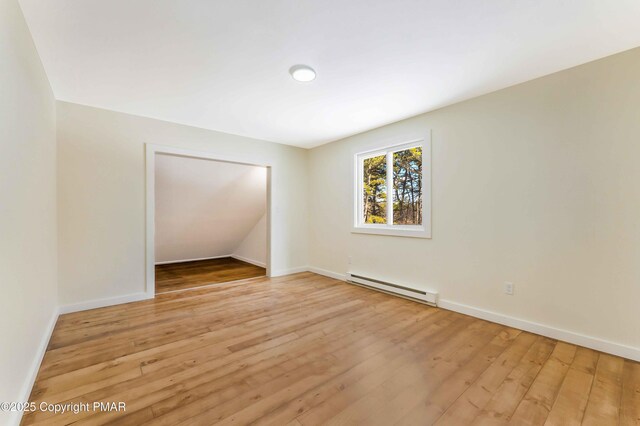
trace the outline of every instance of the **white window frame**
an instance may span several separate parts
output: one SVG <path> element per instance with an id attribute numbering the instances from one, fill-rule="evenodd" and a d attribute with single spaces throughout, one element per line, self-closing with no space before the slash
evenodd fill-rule
<path id="1" fill-rule="evenodd" d="M 370 234 L 419 238 L 431 238 L 431 144 L 430 131 L 426 136 L 414 139 L 406 139 L 401 143 L 392 144 L 373 150 L 358 153 L 354 154 L 354 167 L 353 180 L 354 178 L 352 233 Z M 364 214 L 363 209 L 363 161 L 368 158 L 386 155 L 387 167 L 387 174 L 386 178 L 387 184 L 387 197 L 393 197 L 393 153 L 415 147 L 422 147 L 422 201 L 422 225 L 393 225 L 393 202 L 387 201 L 387 224 L 369 224 L 363 223 Z"/>

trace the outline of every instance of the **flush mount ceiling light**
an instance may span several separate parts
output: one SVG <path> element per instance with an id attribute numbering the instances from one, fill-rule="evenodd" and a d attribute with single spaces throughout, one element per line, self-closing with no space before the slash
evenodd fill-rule
<path id="1" fill-rule="evenodd" d="M 288 70 L 294 80 L 301 82 L 308 82 L 313 81 L 316 77 L 316 72 L 310 67 L 306 65 L 294 65 Z"/>

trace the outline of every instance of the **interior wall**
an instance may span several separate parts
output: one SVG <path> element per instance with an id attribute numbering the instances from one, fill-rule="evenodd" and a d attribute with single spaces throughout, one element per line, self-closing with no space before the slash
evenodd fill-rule
<path id="1" fill-rule="evenodd" d="M 271 242 L 272 274 L 278 275 L 304 268 L 307 264 L 307 206 L 306 199 L 308 150 L 238 136 L 64 102 L 57 102 L 60 238 L 59 265 L 60 301 L 65 305 L 143 294 L 145 286 L 145 142 L 206 152 L 243 162 L 272 165 L 272 195 L 273 209 Z"/>
<path id="2" fill-rule="evenodd" d="M 236 258 L 261 266 L 266 267 L 267 259 L 267 253 L 265 241 L 267 241 L 267 217 L 265 213 L 235 249 L 232 254 Z"/>
<path id="3" fill-rule="evenodd" d="M 0 285 L 2 289 L 0 300 L 0 333 L 2 340 L 0 355 L 0 401 L 23 401 L 28 393 L 56 313 L 57 298 L 56 195 L 55 102 L 48 82 L 17 1 L 13 0 L 0 0 L 0 118 L 0 169 L 2 176 L 0 180 Z M 0 410 L 0 424 L 10 424 L 17 421 L 19 414 Z"/>
<path id="4" fill-rule="evenodd" d="M 267 205 L 267 169 L 262 167 L 161 154 L 156 154 L 155 163 L 155 249 L 156 263 L 171 262 L 216 257 L 231 256 L 265 214 Z M 266 252 L 266 233 L 263 239 L 255 242 Z"/>
<path id="5" fill-rule="evenodd" d="M 640 49 L 635 49 L 313 149 L 310 153 L 310 258 L 312 266 L 343 275 L 348 270 L 440 292 L 442 299 L 640 349 L 640 327 L 637 304 L 640 299 L 640 166 Z M 352 166 L 354 154 L 384 145 L 387 140 L 432 129 L 433 239 L 419 239 L 350 233 L 352 205 Z M 515 296 L 503 295 L 503 282 L 515 283 Z"/>

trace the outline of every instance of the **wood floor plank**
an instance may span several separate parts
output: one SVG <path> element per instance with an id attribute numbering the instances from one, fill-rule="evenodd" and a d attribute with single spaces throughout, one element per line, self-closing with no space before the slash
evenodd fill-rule
<path id="1" fill-rule="evenodd" d="M 246 362 L 251 362 L 254 367 L 259 360 L 246 357 L 246 351 L 238 351 L 230 353 L 238 356 L 221 357 L 201 350 L 197 353 L 207 356 L 210 361 L 196 360 L 185 358 L 172 361 L 178 368 L 171 368 L 171 362 L 160 369 L 149 370 L 155 375 L 146 374 L 141 380 L 129 381 L 122 386 L 118 386 L 119 392 L 115 392 L 117 387 L 113 387 L 95 392 L 89 395 L 93 399 L 100 399 L 109 395 L 122 399 L 126 398 L 131 405 L 137 403 L 136 395 L 140 395 L 148 402 L 153 402 L 167 397 L 165 388 L 175 381 L 179 383 L 176 387 L 185 390 L 185 386 L 180 384 L 188 380 L 188 386 L 192 387 L 201 382 L 215 379 L 221 376 L 217 371 L 211 371 L 216 375 L 209 377 L 208 371 L 225 365 L 226 360 L 234 360 L 242 357 L 242 362 L 237 362 L 236 366 L 239 371 Z M 285 343 L 295 340 L 298 336 L 293 332 L 286 335 L 277 337 L 270 337 L 266 336 L 263 342 L 255 342 L 254 346 L 244 348 L 263 347 L 263 343 L 270 346 L 274 343 Z M 335 311 L 332 315 L 324 315 L 326 320 L 336 320 Z M 157 393 L 151 392 L 160 384 Z M 174 373 L 171 378 L 166 375 Z M 303 320 L 298 324 L 306 324 Z M 300 345 L 305 342 L 296 342 Z M 132 392 L 139 390 L 138 394 Z M 186 352 L 187 357 L 191 354 Z M 316 338 L 318 336 L 310 336 Z"/>
<path id="2" fill-rule="evenodd" d="M 554 349 L 556 342 L 550 339 L 538 337 L 536 341 L 518 364 L 507 377 L 475 419 L 470 423 L 474 425 L 500 425 L 508 422 L 522 399 L 546 362 Z"/>
<path id="3" fill-rule="evenodd" d="M 266 269 L 231 257 L 155 265 L 156 284 L 156 293 L 159 294 L 174 291 L 199 287 L 207 285 L 227 282 L 259 277 L 266 275 Z"/>
<path id="4" fill-rule="evenodd" d="M 275 372 L 283 374 L 302 362 L 308 362 L 319 357 L 328 350 L 335 350 L 338 344 L 345 344 L 343 337 L 351 337 L 356 341 L 361 338 L 362 334 L 356 335 L 350 330 L 343 330 L 323 336 L 323 331 L 319 330 L 320 337 L 316 334 L 307 334 L 298 340 L 282 346 L 275 350 L 269 352 L 262 352 L 252 357 L 243 357 L 243 362 L 238 366 L 244 369 L 232 378 L 237 381 L 241 380 L 251 385 L 256 386 L 271 378 Z M 193 400 L 206 397 L 220 390 L 224 390 L 220 383 L 211 384 L 213 377 L 200 376 L 181 394 L 154 404 L 154 411 L 159 414 L 163 414 L 178 406 L 184 405 L 185 401 Z M 309 357 L 308 350 L 313 350 L 313 356 Z M 292 362 L 288 358 L 294 358 L 296 363 Z M 307 340 L 306 344 L 300 340 Z M 302 346 L 306 350 L 299 350 Z M 246 363 L 251 364 L 243 368 Z"/>
<path id="5" fill-rule="evenodd" d="M 300 416 L 300 422 L 307 424 L 321 424 L 334 413 L 347 406 L 361 393 L 361 389 L 370 389 L 390 378 L 392 373 L 402 366 L 415 361 L 415 357 L 428 350 L 448 336 L 446 332 L 449 327 L 462 330 L 469 323 L 445 311 L 438 311 L 414 333 L 409 334 L 407 338 L 385 350 L 367 359 L 353 357 L 348 354 L 340 360 L 342 371 L 292 400 L 286 401 L 271 412 L 256 420 L 256 424 L 279 424 L 294 416 Z M 431 345 L 420 344 L 428 339 Z M 309 417 L 309 413 L 313 418 L 312 422 Z M 453 322 L 459 325 L 453 326 Z"/>
<path id="6" fill-rule="evenodd" d="M 120 398 L 127 398 L 131 405 L 140 405 L 139 401 L 135 399 L 137 394 L 144 398 L 147 403 L 158 401 L 167 397 L 165 388 L 167 384 L 166 375 L 176 373 L 170 379 L 169 384 L 174 381 L 179 384 L 187 381 L 190 388 L 201 382 L 206 382 L 220 377 L 219 371 L 211 371 L 215 376 L 209 376 L 208 371 L 224 365 L 226 361 L 232 359 L 231 355 L 227 357 L 215 357 L 209 362 L 201 362 L 197 363 L 184 359 L 177 360 L 172 364 L 179 366 L 171 368 L 171 363 L 167 364 L 159 371 L 153 370 L 154 375 L 146 375 L 142 379 L 128 382 L 119 387 L 120 393 L 115 393 L 116 387 L 93 393 L 87 396 L 93 399 L 100 399 L 109 395 Z M 334 312 L 330 315 L 324 315 L 325 319 L 321 322 L 309 323 L 309 317 L 304 317 L 298 320 L 298 326 L 306 328 L 291 329 L 296 331 L 295 335 L 310 326 L 317 326 L 328 325 L 323 321 L 341 321 L 344 327 L 345 322 Z M 250 362 L 253 368 L 259 364 L 257 359 L 246 356 L 243 350 L 232 354 L 237 356 L 232 358 L 237 360 L 242 356 L 242 362 L 237 363 L 237 369 L 241 368 L 244 363 Z M 395 309 L 406 310 L 410 305 L 397 306 L 397 304 L 392 305 L 383 299 L 383 295 L 378 295 L 371 301 L 380 300 L 378 306 L 387 305 Z M 302 342 L 297 342 L 298 346 L 308 349 L 310 348 Z M 368 316 L 370 320 L 375 316 L 369 311 Z M 354 309 L 346 309 L 350 314 L 354 314 Z M 292 356 L 296 354 L 289 350 L 285 352 Z M 276 341 L 276 338 L 266 340 L 267 343 Z M 185 390 L 185 385 L 179 385 L 180 389 Z M 324 328 L 319 330 L 324 333 Z M 133 392 L 139 390 L 138 394 Z M 250 371 L 245 369 L 244 372 Z"/>
<path id="7" fill-rule="evenodd" d="M 125 401 L 126 412 L 68 412 L 61 414 L 39 411 L 24 415 L 22 425 L 161 425 L 258 424 L 262 425 L 379 424 L 461 425 L 468 424 L 560 424 L 637 425 L 640 417 L 640 364 L 441 309 L 434 308 L 311 273 L 302 273 L 273 279 L 262 277 L 159 295 L 154 299 L 60 316 L 29 399 L 61 404 L 100 401 Z"/>
<path id="8" fill-rule="evenodd" d="M 417 406 L 410 408 L 407 413 L 395 424 L 410 425 L 421 423 L 433 424 L 461 394 L 483 374 L 510 345 L 521 332 L 515 329 L 505 328 L 493 340 L 464 364 L 460 364 L 455 372 L 437 378 L 441 381 L 427 392 L 420 388 L 422 399 Z"/>
<path id="9" fill-rule="evenodd" d="M 371 390 L 362 398 L 349 406 L 329 419 L 325 424 L 389 424 L 398 419 L 401 414 L 416 406 L 443 378 L 450 374 L 458 367 L 469 361 L 477 353 L 490 343 L 500 331 L 502 327 L 489 323 L 473 323 L 465 331 L 452 335 L 444 341 L 436 354 L 432 356 L 419 359 L 397 371 L 390 379 Z"/>
<path id="10" fill-rule="evenodd" d="M 622 392 L 622 379 L 624 364 L 623 359 L 605 354 L 601 354 L 598 360 L 591 390 L 583 419 L 583 424 L 592 426 L 603 425 L 617 425 L 619 422 L 620 401 Z"/>
<path id="11" fill-rule="evenodd" d="M 572 364 L 567 373 L 551 410 L 545 424 L 550 426 L 555 425 L 559 426 L 566 425 L 581 425 L 591 390 L 599 354 L 592 350 L 584 348 L 578 348 Z"/>
<path id="12" fill-rule="evenodd" d="M 191 309 L 190 318 L 199 313 L 198 321 L 179 321 L 172 317 L 172 321 L 152 321 L 153 317 L 147 319 L 148 323 L 146 327 L 134 330 L 124 329 L 118 331 L 118 343 L 111 337 L 102 338 L 97 341 L 68 342 L 68 346 L 48 351 L 46 356 L 47 362 L 41 371 L 43 378 L 62 374 L 70 368 L 77 368 L 81 365 L 92 365 L 100 360 L 107 361 L 111 360 L 114 352 L 124 355 L 141 351 L 175 341 L 181 341 L 223 327 L 228 331 L 230 326 L 238 324 L 244 327 L 246 321 L 254 326 L 253 320 L 264 318 L 265 309 L 271 313 L 269 317 L 270 321 L 276 320 L 286 312 L 310 306 L 318 308 L 324 305 L 335 305 L 333 300 L 345 294 L 343 289 L 324 295 L 327 290 L 318 291 L 314 292 L 314 297 L 309 301 L 300 302 L 296 305 L 283 303 L 283 308 L 273 307 L 272 303 L 268 303 L 269 308 L 262 309 L 258 301 L 251 303 L 251 307 L 241 315 L 234 315 L 232 319 L 224 318 L 220 321 L 216 321 L 217 316 L 227 316 L 230 309 L 222 309 L 213 313 L 211 318 L 207 318 L 202 312 Z M 281 298 L 283 302 L 296 299 Z M 241 298 L 238 296 L 236 301 L 240 304 Z M 154 333 L 148 333 L 148 329 L 153 329 Z"/>
<path id="13" fill-rule="evenodd" d="M 433 324 L 422 333 L 416 334 L 404 344 L 397 345 L 391 350 L 357 365 L 343 373 L 324 383 L 321 388 L 314 389 L 302 400 L 295 402 L 301 424 L 323 424 L 337 413 L 344 410 L 367 394 L 392 378 L 399 371 L 415 363 L 418 358 L 432 356 L 439 351 L 449 337 L 466 329 L 471 323 L 466 317 L 447 316 Z"/>
<path id="14" fill-rule="evenodd" d="M 354 357 L 351 348 L 344 348 L 331 354 L 336 358 L 331 368 L 334 373 L 330 375 L 334 379 L 328 380 L 324 377 L 312 378 L 305 383 L 301 382 L 295 383 L 289 388 L 272 396 L 269 400 L 262 401 L 261 406 L 256 404 L 250 405 L 238 413 L 224 419 L 223 423 L 245 422 L 249 421 L 256 424 L 281 424 L 291 417 L 301 414 L 310 407 L 321 402 L 327 397 L 334 394 L 338 383 L 340 390 L 344 391 L 349 374 L 352 378 L 357 375 L 356 371 L 367 366 L 369 372 L 388 368 L 390 356 L 403 352 L 408 352 L 408 348 L 402 348 L 397 345 L 391 344 L 377 351 L 380 346 L 372 345 L 368 346 L 366 351 L 359 351 L 358 356 Z M 407 328 L 403 328 L 397 335 L 401 339 L 409 341 L 415 338 L 420 339 L 430 336 L 434 337 L 439 327 L 432 321 L 439 317 L 437 313 L 426 321 L 419 321 Z M 297 399 L 291 400 L 281 397 L 294 387 L 301 388 Z"/>
<path id="15" fill-rule="evenodd" d="M 545 364 L 520 403 L 514 414 L 510 420 L 510 424 L 515 425 L 537 425 L 544 424 L 550 412 L 558 394 L 563 381 L 576 354 L 577 347 L 563 342 L 558 342 L 555 347 L 549 359 Z"/>
<path id="16" fill-rule="evenodd" d="M 521 333 L 507 350 L 484 372 L 480 378 L 467 389 L 464 393 L 459 396 L 455 402 L 449 405 L 447 409 L 443 414 L 435 423 L 439 425 L 448 425 L 469 424 L 479 415 L 481 411 L 497 391 L 499 387 L 518 364 L 536 341 L 536 336 L 529 333 Z"/>
<path id="17" fill-rule="evenodd" d="M 640 363 L 627 360 L 625 360 L 624 364 L 622 384 L 622 391 L 620 413 L 620 426 L 636 426 L 640 425 Z"/>
<path id="18" fill-rule="evenodd" d="M 330 358 L 332 369 L 339 368 L 338 361 L 341 353 L 356 353 L 361 357 L 365 357 L 391 344 L 379 337 L 386 335 L 411 332 L 412 328 L 404 328 L 413 321 L 413 328 L 423 326 L 412 318 L 404 322 L 375 324 L 377 336 L 370 331 L 365 330 L 356 336 L 352 332 L 348 340 L 342 339 L 334 347 L 323 345 L 323 350 L 314 350 L 311 357 L 293 356 L 295 363 L 290 360 L 285 361 L 284 370 L 275 370 L 276 377 L 272 371 L 265 371 L 264 381 L 259 381 L 261 375 L 253 375 L 248 384 L 252 385 L 252 392 L 247 392 L 240 398 L 229 399 L 224 397 L 220 398 L 220 393 L 212 394 L 208 392 L 190 406 L 184 406 L 164 416 L 158 424 L 172 424 L 178 419 L 185 419 L 191 413 L 202 413 L 189 421 L 196 422 L 214 419 L 218 421 L 230 416 L 248 406 L 253 406 L 252 410 L 264 405 L 269 404 L 277 397 L 277 392 L 269 392 L 270 389 L 281 389 L 278 380 L 284 380 L 292 385 L 302 386 L 311 385 L 313 378 L 307 378 L 316 370 L 307 366 L 313 366 L 314 360 L 322 360 L 324 356 Z M 346 343 L 347 347 L 339 347 Z M 303 381 L 302 385 L 296 382 Z"/>

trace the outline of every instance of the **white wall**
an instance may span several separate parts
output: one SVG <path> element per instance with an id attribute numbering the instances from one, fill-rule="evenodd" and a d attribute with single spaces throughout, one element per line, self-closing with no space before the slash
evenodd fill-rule
<path id="1" fill-rule="evenodd" d="M 16 0 L 0 0 L 0 104 L 0 288 L 2 292 L 0 299 L 0 401 L 19 401 L 27 398 L 52 322 L 55 317 L 57 292 L 56 287 L 56 195 L 55 102 L 49 85 L 18 4 Z M 0 411 L 0 424 L 8 424 L 18 420 L 18 414 Z"/>
<path id="2" fill-rule="evenodd" d="M 442 299 L 610 341 L 640 349 L 640 225 L 640 49 L 636 49 L 313 149 L 310 154 L 310 259 L 313 266 L 341 274 L 351 270 L 439 291 Z M 351 166 L 354 153 L 373 148 L 400 134 L 432 130 L 433 230 L 432 240 L 351 234 Z M 515 296 L 506 296 L 501 292 L 504 281 L 515 282 Z M 349 267 L 348 256 L 354 258 Z"/>
<path id="3" fill-rule="evenodd" d="M 307 250 L 308 220 L 306 196 L 307 182 L 306 174 L 308 150 L 201 129 L 58 101 L 59 213 L 60 234 L 59 263 L 60 301 L 64 305 L 143 293 L 145 284 L 145 142 L 207 152 L 251 163 L 272 165 L 272 200 L 274 205 L 271 242 L 272 270 L 275 275 L 307 266 Z"/>
<path id="4" fill-rule="evenodd" d="M 265 214 L 267 202 L 267 168 L 224 162 L 160 154 L 156 154 L 155 163 L 155 250 L 156 262 L 169 262 L 231 255 L 244 240 Z M 261 241 L 256 242 L 266 251 L 266 233 Z"/>
<path id="5" fill-rule="evenodd" d="M 234 248 L 233 255 L 237 258 L 261 266 L 266 267 L 267 257 L 266 243 L 267 237 L 267 218 L 265 213 L 235 249 Z"/>

